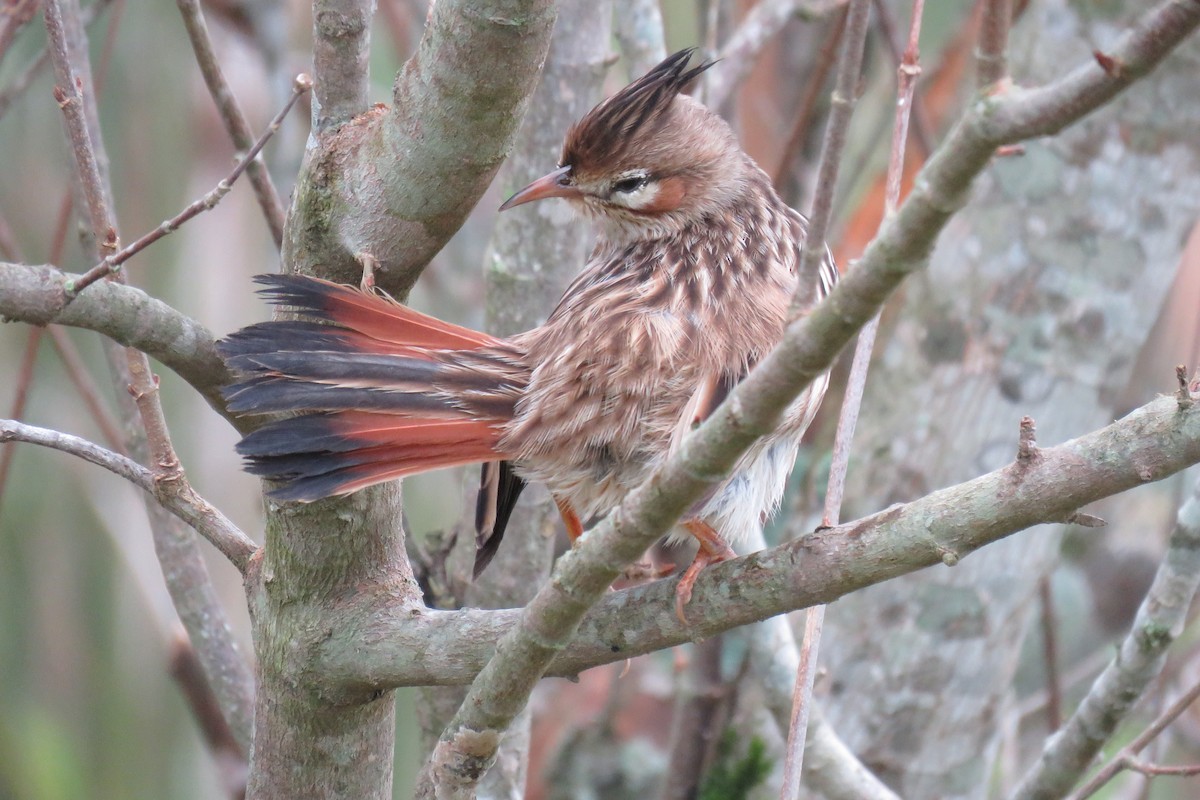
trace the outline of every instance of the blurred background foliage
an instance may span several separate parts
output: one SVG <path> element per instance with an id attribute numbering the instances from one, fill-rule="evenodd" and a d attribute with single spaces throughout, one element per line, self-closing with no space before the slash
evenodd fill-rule
<path id="1" fill-rule="evenodd" d="M 0 798 L 227 798 L 220 773 L 167 667 L 180 630 L 153 554 L 140 496 L 119 478 L 57 452 L 10 444 L 3 457 L 11 460 L 0 494 Z M 203 85 L 174 4 L 103 0 L 89 34 L 100 83 L 102 122 L 124 240 L 132 240 L 214 186 L 228 172 L 235 154 Z M 550 681 L 536 695 L 530 797 L 576 797 L 564 775 L 585 776 L 598 762 L 611 764 L 609 789 L 598 775 L 585 782 L 600 797 L 640 797 L 655 786 L 667 741 L 677 663 L 669 653 L 637 660 L 619 681 L 620 666 L 587 672 L 578 684 Z M 10 92 L 45 45 L 36 14 L 0 63 L 0 222 L 6 258 L 85 271 L 72 223 L 64 222 L 69 163 L 47 69 L 18 97 Z M 1109 504 L 1110 532 L 1070 538 L 1065 559 L 1050 585 L 1061 636 L 1059 659 L 1067 675 L 1094 675 L 1142 595 L 1172 522 L 1182 480 L 1118 498 Z M 244 180 L 222 204 L 132 260 L 129 280 L 222 335 L 267 313 L 251 290 L 250 275 L 278 269 L 278 255 Z M 815 55 L 830 35 L 831 15 L 788 23 L 725 110 L 751 153 L 785 187 L 794 206 L 806 209 L 826 92 L 799 138 L 792 133 Z M 227 78 L 258 131 L 281 106 L 292 76 L 310 67 L 310 8 L 299 0 L 213 0 L 204 6 Z M 894 59 L 877 28 L 868 42 L 866 75 L 845 165 L 832 241 L 842 264 L 859 252 L 877 223 L 894 95 Z M 161 370 L 162 391 L 176 446 L 195 488 L 256 538 L 261 528 L 258 485 L 239 470 L 232 430 L 167 370 Z M 53 339 L 18 323 L 0 327 L 0 415 L 10 416 L 26 389 L 21 419 L 107 443 Z M 412 299 L 415 306 L 463 324 L 482 326 L 484 289 L 481 266 L 499 197 L 495 188 L 422 279 Z M 923 32 L 922 126 L 934 142 L 962 99 L 972 1 L 930 4 Z M 1181 356 L 1165 342 L 1190 342 L 1191 364 L 1197 361 L 1200 260 L 1192 246 L 1124 404 L 1131 408 L 1168 385 L 1161 377 Z M 391 78 L 418 41 L 426 11 L 423 0 L 380 0 L 372 56 L 373 100 L 390 101 Z M 718 41 L 753 5 L 747 0 L 709 4 L 670 0 L 662 3 L 669 50 L 709 41 L 709 20 L 718 20 Z M 799 461 L 790 507 L 811 524 L 828 459 L 839 381 Z M 442 474 L 412 480 L 405 510 L 415 534 L 449 526 L 458 518 L 459 476 Z M 295 111 L 266 152 L 276 183 L 286 196 L 307 136 L 306 108 Z M 396 797 L 408 796 L 418 760 L 413 692 L 400 692 Z M 1017 683 L 1018 705 L 1037 721 L 1045 684 L 1040 638 L 1031 635 Z M 251 652 L 244 600 L 236 571 L 214 555 L 208 564 L 246 652 Z M 114 391 L 94 334 L 62 330 L 108 408 Z M 1200 760 L 1200 719 L 1191 719 L 1175 739 L 1181 757 Z M 1173 661 L 1175 670 L 1195 670 L 1196 633 L 1192 630 Z M 1197 792 L 1169 779 L 1156 783 L 1153 798 L 1195 797 Z M 725 636 L 727 670 L 737 671 L 739 639 Z M 571 767 L 581 745 L 591 754 L 587 766 Z M 778 763 L 778 742 L 769 742 L 765 763 Z M 609 89 L 622 85 L 627 73 L 617 65 Z M 886 3 L 904 21 L 908 4 Z"/>

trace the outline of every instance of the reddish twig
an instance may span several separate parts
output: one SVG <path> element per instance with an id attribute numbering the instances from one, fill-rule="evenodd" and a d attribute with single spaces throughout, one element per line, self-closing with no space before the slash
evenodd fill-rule
<path id="1" fill-rule="evenodd" d="M 1062 683 L 1058 665 L 1057 622 L 1054 611 L 1053 594 L 1050 578 L 1047 574 L 1039 580 L 1039 594 L 1044 667 L 1046 675 L 1046 706 L 1047 728 L 1052 733 L 1060 728 L 1062 723 Z"/>
<path id="2" fill-rule="evenodd" d="M 1115 756 L 1083 787 L 1071 796 L 1070 800 L 1085 800 L 1090 797 L 1124 769 L 1130 769 L 1132 764 L 1141 763 L 1136 759 L 1136 755 L 1200 698 L 1200 684 L 1199 682 L 1173 703 L 1140 734 L 1136 737 Z M 1180 774 L 1163 772 L 1158 774 Z"/>
<path id="3" fill-rule="evenodd" d="M 799 269 L 799 288 L 793 301 L 793 310 L 798 313 L 813 306 L 819 281 L 819 271 L 822 260 L 826 258 L 825 241 L 831 219 L 833 198 L 850 119 L 856 103 L 865 38 L 869 20 L 870 0 L 852 0 L 849 6 L 841 56 L 824 136 L 818 170 L 816 191 L 808 222 L 807 239 L 813 246 L 803 248 Z"/>
<path id="4" fill-rule="evenodd" d="M 34 328 L 30 330 L 26 345 L 16 377 L 14 395 L 9 417 L 13 419 L 23 418 L 34 371 L 37 354 L 44 330 L 40 328 Z M 15 449 L 11 445 L 3 448 L 0 452 L 0 501 L 2 501 Z"/>
<path id="5" fill-rule="evenodd" d="M 851 445 L 861 404 L 880 317 L 877 312 L 859 334 L 838 423 L 823 516 L 824 526 L 834 526 L 839 521 Z M 817 652 L 826 607 L 819 605 L 806 611 L 805 633 L 794 692 L 792 728 L 789 732 L 782 798 L 799 797 L 801 764 L 817 661 Z M 920 74 L 918 45 L 923 13 L 923 0 L 914 0 L 908 45 L 898 66 L 898 97 L 886 185 L 885 220 L 893 214 L 898 206 L 910 117 L 916 79 Z"/>
<path id="6" fill-rule="evenodd" d="M 892 5 L 884 0 L 876 0 L 875 9 L 879 19 L 880 30 L 894 60 L 901 64 L 907 63 L 905 59 L 906 54 L 905 45 L 901 38 Z M 912 133 L 921 149 L 923 155 L 928 155 L 934 150 L 934 136 L 930 122 L 930 116 L 924 107 L 920 96 L 914 93 L 909 101 L 912 113 L 911 126 Z M 903 90 L 899 85 L 897 91 L 898 96 L 903 96 Z"/>
<path id="7" fill-rule="evenodd" d="M 294 80 L 292 92 L 288 100 L 253 146 L 235 166 L 228 176 L 218 182 L 217 186 L 202 197 L 194 201 L 179 213 L 127 246 L 108 256 L 67 286 L 68 299 L 72 298 L 96 281 L 108 275 L 116 273 L 124 262 L 151 244 L 176 230 L 183 224 L 202 213 L 215 207 L 230 190 L 233 184 L 255 159 L 267 142 L 278 130 L 283 119 L 301 96 L 311 88 L 312 84 L 307 75 L 301 74 Z"/>
<path id="8" fill-rule="evenodd" d="M 50 55 L 49 50 L 44 48 L 25 69 L 18 74 L 0 94 L 0 118 L 4 115 L 11 105 L 27 90 L 34 80 L 50 63 Z M 99 19 L 102 13 L 113 0 L 97 0 L 82 11 L 82 22 L 85 27 Z"/>
<path id="9" fill-rule="evenodd" d="M 255 144 L 254 136 L 248 121 L 224 75 L 210 38 L 199 0 L 176 0 L 202 76 L 233 144 L 240 151 L 251 151 Z M 247 167 L 249 180 L 277 248 L 282 245 L 285 210 L 265 164 L 255 155 L 248 162 Z M 297 96 L 294 92 L 288 107 L 297 100 Z M 390 8 L 393 4 L 385 3 L 384 8 Z"/>
<path id="10" fill-rule="evenodd" d="M 744 82 L 766 46 L 790 19 L 798 17 L 814 20 L 824 17 L 847 5 L 848 0 L 760 0 L 750 10 L 737 28 L 727 39 L 717 54 L 718 64 L 710 73 L 705 84 L 705 103 L 715 109 L 720 108 L 733 94 L 737 86 Z M 708 33 L 715 43 L 717 34 L 714 23 L 719 4 L 715 2 L 710 6 L 714 19 L 709 22 Z M 715 52 L 715 48 L 709 46 L 709 52 Z"/>
<path id="11" fill-rule="evenodd" d="M 809 127 L 818 101 L 834 62 L 837 48 L 841 41 L 845 27 L 847 13 L 844 8 L 836 16 L 821 48 L 814 61 L 814 68 L 810 75 L 789 132 L 773 182 L 777 191 L 781 190 L 808 136 Z"/>
<path id="12" fill-rule="evenodd" d="M 204 673 L 202 664 L 184 629 L 176 629 L 171 636 L 168 658 L 168 672 L 179 688 L 200 728 L 201 733 L 217 765 L 222 787 L 227 795 L 235 800 L 245 797 L 249 769 L 247 754 L 234 737 L 220 710 L 218 702 Z"/>
<path id="13" fill-rule="evenodd" d="M 8 0 L 0 10 L 0 62 L 1 64 L 12 42 L 21 29 L 27 24 L 37 12 L 39 0 Z"/>
<path id="14" fill-rule="evenodd" d="M 1012 0 L 983 0 L 979 37 L 976 54 L 977 72 L 977 84 L 980 89 L 996 84 L 1007 77 L 1008 71 L 1006 51 L 1013 13 Z"/>
<path id="15" fill-rule="evenodd" d="M 88 410 L 90 415 L 103 435 L 109 448 L 121 454 L 126 455 L 124 439 L 119 423 L 105 404 L 98 387 L 93 379 L 75 345 L 65 330 L 58 325 L 50 325 L 46 329 L 68 376 Z"/>

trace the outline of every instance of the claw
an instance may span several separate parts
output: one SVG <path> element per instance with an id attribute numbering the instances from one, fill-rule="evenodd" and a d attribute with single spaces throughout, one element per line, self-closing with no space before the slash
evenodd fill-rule
<path id="1" fill-rule="evenodd" d="M 675 608 L 677 617 L 685 627 L 689 625 L 685 613 L 685 607 L 690 601 L 695 581 L 702 570 L 710 564 L 719 563 L 736 557 L 736 554 L 710 525 L 700 520 L 686 520 L 683 525 L 699 541 L 699 549 L 694 560 L 685 571 L 677 584 Z"/>

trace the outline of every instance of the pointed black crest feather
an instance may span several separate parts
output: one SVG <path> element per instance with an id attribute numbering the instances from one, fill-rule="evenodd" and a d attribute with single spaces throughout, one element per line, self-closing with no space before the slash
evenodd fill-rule
<path id="1" fill-rule="evenodd" d="M 594 108 L 572 127 L 566 138 L 561 160 L 563 166 L 569 165 L 577 169 L 617 158 L 631 138 L 640 131 L 660 120 L 679 94 L 698 76 L 712 66 L 714 62 L 703 62 L 689 69 L 688 64 L 696 48 L 688 48 L 672 54 L 644 75 Z"/>

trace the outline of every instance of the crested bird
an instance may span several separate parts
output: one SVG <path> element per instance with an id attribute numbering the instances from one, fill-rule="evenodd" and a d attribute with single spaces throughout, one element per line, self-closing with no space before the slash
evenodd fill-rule
<path id="1" fill-rule="evenodd" d="M 582 534 L 585 522 L 607 513 L 664 461 L 783 335 L 806 241 L 806 219 L 780 199 L 766 174 L 743 152 L 727 123 L 683 91 L 712 63 L 691 64 L 692 49 L 677 52 L 582 117 L 566 134 L 558 168 L 515 193 L 500 210 L 550 198 L 563 198 L 594 223 L 597 239 L 587 263 L 542 326 L 501 339 L 432 318 L 377 294 L 298 275 L 257 276 L 264 295 L 300 317 L 242 328 L 219 344 L 238 381 L 225 389 L 229 411 L 241 413 L 305 412 L 269 423 L 246 436 L 237 446 L 249 472 L 277 482 L 269 494 L 277 500 L 311 501 L 436 468 L 483 463 L 477 523 L 476 575 L 494 555 L 517 496 L 527 480 L 546 484 L 557 504 L 572 542 Z M 676 610 L 682 620 L 696 577 L 705 566 L 734 556 L 730 544 L 758 526 L 778 507 L 802 435 L 816 411 L 829 381 L 824 374 L 794 401 L 773 431 L 744 454 L 728 478 L 689 508 L 672 538 L 696 537 L 700 550 L 677 584 Z M 815 297 L 828 294 L 839 274 L 827 247 L 824 251 Z"/>

